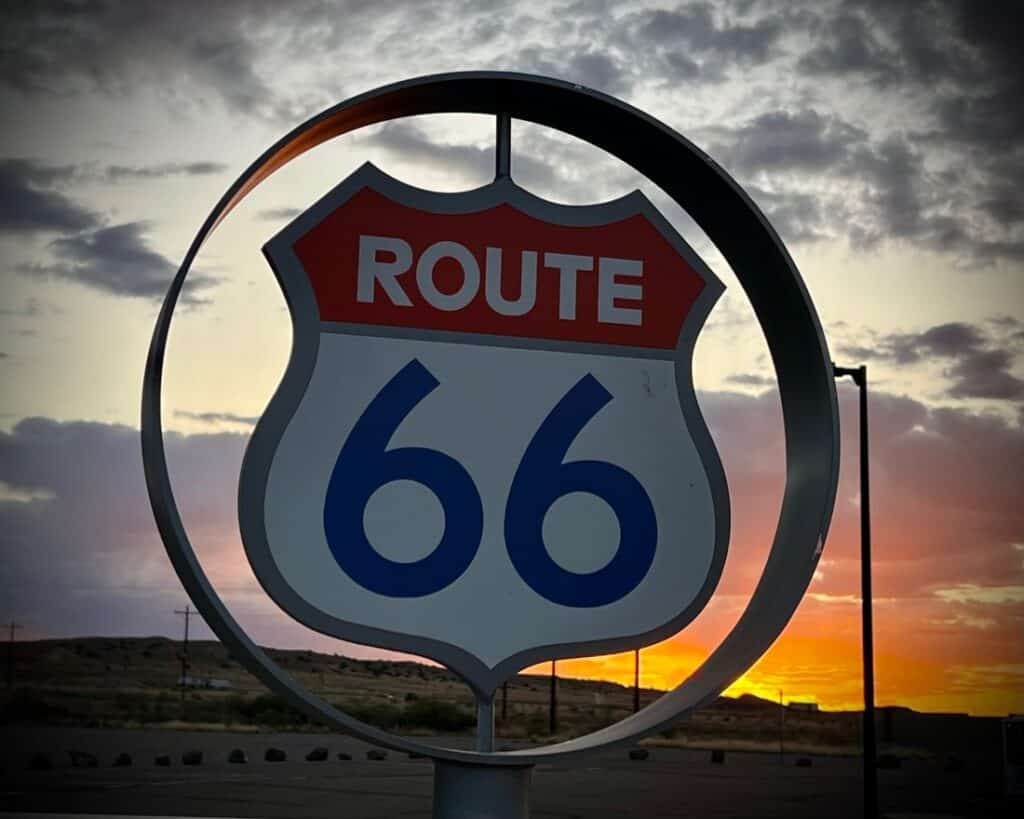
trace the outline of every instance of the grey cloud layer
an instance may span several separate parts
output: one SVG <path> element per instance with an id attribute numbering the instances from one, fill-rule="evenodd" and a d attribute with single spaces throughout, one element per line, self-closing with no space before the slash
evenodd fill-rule
<path id="1" fill-rule="evenodd" d="M 176 268 L 168 259 L 151 247 L 145 222 L 133 222 L 103 226 L 103 217 L 63 192 L 71 184 L 87 179 L 98 179 L 115 182 L 132 179 L 150 180 L 177 175 L 204 175 L 221 172 L 223 166 L 213 162 L 170 163 L 142 167 L 108 166 L 100 170 L 91 167 L 55 166 L 28 159 L 0 159 L 0 234 L 58 234 L 47 244 L 48 258 L 22 263 L 8 262 L 7 270 L 31 276 L 48 276 L 69 280 L 119 296 L 134 296 L 152 299 L 162 298 Z M 198 272 L 190 281 L 183 297 L 184 303 L 199 304 L 202 291 L 212 286 L 216 280 Z"/>
<path id="2" fill-rule="evenodd" d="M 895 239 L 949 255 L 965 266 L 1024 262 L 1024 206 L 1018 193 L 1024 183 L 1024 59 L 1017 39 L 1024 7 L 1015 2 L 852 0 L 832 3 L 743 0 L 680 3 L 666 9 L 601 2 L 570 2 L 543 12 L 529 6 L 502 8 L 475 0 L 419 3 L 403 0 L 333 4 L 312 0 L 283 5 L 264 0 L 208 5 L 192 12 L 196 25 L 183 25 L 179 11 L 169 4 L 146 0 L 129 4 L 93 0 L 70 7 L 51 2 L 19 5 L 5 17 L 0 84 L 24 94 L 158 93 L 201 106 L 214 98 L 232 112 L 277 118 L 290 123 L 342 95 L 411 73 L 476 66 L 552 74 L 628 98 L 651 93 L 680 124 L 710 145 L 712 154 L 739 175 L 788 241 L 846 238 L 857 247 Z M 473 168 L 488 164 L 487 152 L 472 145 L 439 144 L 433 151 L 416 129 L 396 125 L 377 134 L 378 143 L 407 158 L 442 161 Z M 574 183 L 573 174 L 558 175 L 560 156 L 519 157 L 519 177 L 524 183 L 555 178 L 563 188 Z M 203 162 L 190 166 L 106 169 L 110 178 L 149 178 L 168 172 L 202 172 Z M 844 88 L 872 97 L 867 116 L 844 113 Z M 309 80 L 280 79 L 299 53 L 310 63 Z M 700 113 L 719 95 L 737 100 L 710 124 Z M 333 67 L 340 61 L 359 68 L 344 89 Z M 598 194 L 597 174 L 574 184 Z"/>
<path id="3" fill-rule="evenodd" d="M 50 276 L 73 281 L 118 296 L 139 297 L 156 300 L 162 299 L 176 270 L 175 266 L 164 256 L 152 249 L 146 235 L 147 225 L 141 222 L 131 222 L 55 239 L 49 245 L 53 258 L 51 262 L 22 265 L 18 271 L 27 275 Z M 215 279 L 198 272 L 190 278 L 181 300 L 188 305 L 203 302 L 202 292 L 215 284 Z"/>
<path id="4" fill-rule="evenodd" d="M 72 172 L 70 168 L 56 168 L 29 160 L 17 159 L 0 159 L 0 233 L 71 232 L 84 230 L 97 226 L 100 220 L 97 214 L 52 188 L 54 181 L 64 179 Z"/>
<path id="5" fill-rule="evenodd" d="M 164 163 L 147 166 L 137 166 L 111 165 L 104 168 L 101 173 L 101 178 L 114 182 L 125 180 L 144 180 L 159 179 L 174 176 L 200 176 L 215 175 L 225 172 L 229 166 L 223 163 L 206 161 Z"/>
<path id="6" fill-rule="evenodd" d="M 145 494 L 137 430 L 123 426 L 33 418 L 21 421 L 9 432 L 0 432 L 0 480 L 30 500 L 0 500 L 0 619 L 28 620 L 36 629 L 58 633 L 123 633 L 151 627 L 153 600 L 172 599 L 181 594 L 154 527 Z M 918 402 L 875 391 L 872 406 L 872 431 L 878 495 L 876 534 L 888 547 L 877 563 L 879 586 L 909 594 L 928 594 L 932 587 L 967 582 L 997 586 L 1020 576 L 1020 559 L 1009 544 L 1024 541 L 1024 523 L 1014 476 L 1024 455 L 1024 431 L 995 417 L 954 410 L 930 410 Z M 782 490 L 780 466 L 784 447 L 778 421 L 778 394 L 767 392 L 757 397 L 728 393 L 704 393 L 699 398 L 722 455 L 734 504 L 732 561 L 740 565 L 729 583 L 753 582 Z M 166 440 L 169 464 L 183 518 L 216 585 L 239 594 L 259 594 L 253 577 L 244 569 L 235 513 L 238 472 L 247 435 L 231 433 L 185 435 L 170 433 Z M 841 500 L 828 546 L 830 584 L 817 590 L 845 594 L 857 586 L 856 508 Z M 844 463 L 840 499 L 855 496 L 855 425 L 844 426 Z M 856 395 L 845 388 L 840 393 L 843 418 L 856 417 Z M 290 625 L 282 631 L 285 644 L 300 638 L 300 631 Z M 915 566 L 912 582 L 906 570 Z M 905 536 L 910 525 L 916 537 Z"/>
<path id="7" fill-rule="evenodd" d="M 245 416 L 228 412 L 197 412 L 182 410 L 176 410 L 174 416 L 214 426 L 224 425 L 253 427 L 259 419 L 253 416 Z"/>
<path id="8" fill-rule="evenodd" d="M 935 178 L 932 196 L 949 204 L 944 214 L 918 218 L 904 235 L 924 238 L 929 246 L 976 254 L 983 262 L 990 257 L 1024 261 L 1024 212 L 1018 195 L 1024 180 L 1024 50 L 1019 39 L 1024 21 L 1024 6 L 1014 0 L 994 0 L 982 3 L 965 0 L 894 3 L 883 0 L 852 0 L 841 5 L 839 14 L 821 30 L 822 40 L 798 60 L 799 69 L 827 78 L 864 80 L 905 105 L 921 104 L 927 115 L 906 138 L 915 145 L 952 152 L 956 158 Z M 920 190 L 926 186 L 927 174 L 923 168 L 906 167 L 908 183 Z M 911 214 L 923 209 L 910 207 Z"/>
<path id="9" fill-rule="evenodd" d="M 215 3 L 203 6 L 203 24 L 189 24 L 190 10 L 149 0 L 127 4 L 103 0 L 89 0 L 79 3 L 18 3 L 5 10 L 0 44 L 0 82 L 27 94 L 63 94 L 94 90 L 114 94 L 126 93 L 139 84 L 165 85 L 169 78 L 208 84 L 233 107 L 250 111 L 268 96 L 270 90 L 254 72 L 258 47 L 243 34 L 238 6 Z M 251 13 L 272 9 L 273 4 L 246 3 Z"/>

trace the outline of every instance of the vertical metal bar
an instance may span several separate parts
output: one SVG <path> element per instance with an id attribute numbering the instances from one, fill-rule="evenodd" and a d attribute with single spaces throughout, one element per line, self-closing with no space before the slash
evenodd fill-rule
<path id="1" fill-rule="evenodd" d="M 502 693 L 501 716 L 503 722 L 507 721 L 508 713 L 508 681 L 506 680 L 502 685 Z"/>
<path id="2" fill-rule="evenodd" d="M 879 812 L 877 785 L 877 774 L 873 644 L 871 538 L 869 460 L 868 402 L 866 366 L 862 365 L 857 370 L 854 378 L 859 388 L 861 553 L 862 619 L 862 634 L 864 690 L 864 812 L 866 819 L 877 819 Z"/>
<path id="3" fill-rule="evenodd" d="M 496 137 L 495 180 L 510 178 L 511 130 L 511 117 L 508 113 L 502 112 L 496 116 Z"/>
<path id="4" fill-rule="evenodd" d="M 639 679 L 640 657 L 640 652 L 638 648 L 634 652 L 634 679 L 633 702 L 633 712 L 637 713 L 640 709 Z"/>
<path id="5" fill-rule="evenodd" d="M 494 751 L 494 699 L 493 693 L 488 697 L 477 696 L 477 737 L 476 750 L 483 753 L 490 753 Z"/>

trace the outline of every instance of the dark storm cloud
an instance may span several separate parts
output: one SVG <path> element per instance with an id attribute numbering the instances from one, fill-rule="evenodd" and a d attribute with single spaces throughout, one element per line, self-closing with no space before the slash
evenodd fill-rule
<path id="1" fill-rule="evenodd" d="M 106 181 L 116 182 L 126 180 L 149 180 L 177 176 L 203 176 L 219 174 L 227 170 L 227 164 L 208 161 L 166 163 L 148 166 L 135 166 L 111 165 L 104 168 L 101 175 Z"/>
<path id="2" fill-rule="evenodd" d="M 1014 400 L 1024 399 L 1024 380 L 1016 377 L 1009 371 L 1014 362 L 1014 356 L 1006 350 L 991 349 L 977 351 L 956 361 L 950 368 L 949 375 L 954 382 L 948 392 L 951 397 L 960 398 L 980 398 Z"/>
<path id="3" fill-rule="evenodd" d="M 997 0 L 981 4 L 965 0 L 928 0 L 893 4 L 884 0 L 846 0 L 835 17 L 820 28 L 820 41 L 799 59 L 798 68 L 815 74 L 844 76 L 858 75 L 880 86 L 911 83 L 926 84 L 949 80 L 959 83 L 983 80 L 991 55 L 986 53 L 991 43 L 984 41 L 1001 39 L 997 33 L 978 30 L 978 18 L 992 18 L 990 12 L 1002 7 L 1004 13 L 996 12 L 995 17 L 1006 16 L 1006 23 L 1012 24 L 1014 2 L 1001 3 Z"/>
<path id="4" fill-rule="evenodd" d="M 813 172 L 838 167 L 849 160 L 855 148 L 867 142 L 867 133 L 837 118 L 823 115 L 813 110 L 791 112 L 782 110 L 766 113 L 747 121 L 728 132 L 728 140 L 711 145 L 709 151 L 732 169 L 744 174 L 750 174 L 760 171 L 792 170 Z"/>
<path id="5" fill-rule="evenodd" d="M 50 242 L 49 249 L 53 257 L 53 262 L 24 265 L 19 268 L 20 272 L 31 275 L 48 275 L 80 283 L 114 295 L 155 299 L 162 299 L 177 268 L 166 257 L 152 249 L 146 236 L 147 225 L 141 221 L 106 227 L 72 236 L 61 237 Z M 216 280 L 199 273 L 190 281 L 189 290 L 181 295 L 183 302 L 195 304 L 202 301 L 197 292 L 205 290 L 214 284 Z"/>
<path id="6" fill-rule="evenodd" d="M 505 55 L 501 63 L 506 66 L 511 61 L 517 70 L 561 79 L 613 95 L 626 96 L 630 94 L 639 78 L 636 63 L 610 51 L 587 44 L 558 44 L 551 46 L 536 46 L 516 47 Z"/>
<path id="7" fill-rule="evenodd" d="M 182 82 L 209 86 L 233 109 L 250 113 L 270 96 L 267 87 L 254 69 L 260 46 L 248 37 L 245 23 L 246 11 L 258 21 L 260 8 L 272 12 L 276 4 L 253 2 L 237 5 L 230 3 L 205 3 L 200 19 L 195 10 L 152 0 L 122 3 L 111 0 L 83 0 L 79 2 L 25 2 L 10 4 L 4 9 L 4 24 L 0 30 L 0 83 L 27 94 L 72 94 L 86 89 L 121 95 L 144 83 L 180 91 Z"/>
<path id="8" fill-rule="evenodd" d="M 573 54 L 565 65 L 563 74 L 567 79 L 578 82 L 583 85 L 612 94 L 627 94 L 633 85 L 626 68 L 620 61 L 605 53 L 596 50 Z"/>
<path id="9" fill-rule="evenodd" d="M 981 3 L 965 0 L 895 3 L 882 0 L 850 0 L 834 21 L 822 21 L 823 41 L 800 59 L 798 69 L 812 74 L 843 79 L 861 78 L 908 102 L 915 99 L 928 115 L 906 138 L 918 145 L 952 151 L 947 180 L 937 180 L 936 196 L 944 197 L 955 215 L 922 220 L 903 235 L 934 249 L 949 251 L 984 263 L 993 259 L 1024 260 L 1024 237 L 1019 229 L 1024 221 L 1019 192 L 1024 182 L 1024 50 L 1019 39 L 1024 26 L 1024 4 L 1011 0 Z M 906 178 L 919 188 L 927 187 L 925 169 L 918 167 Z"/>
<path id="10" fill-rule="evenodd" d="M 1024 53 L 1019 38 L 1024 22 L 1024 7 L 1016 0 L 990 0 L 982 3 L 971 0 L 926 0 L 922 2 L 893 3 L 886 0 L 850 0 L 834 23 L 824 29 L 825 42 L 808 53 L 799 64 L 803 70 L 837 76 L 859 75 L 881 85 L 917 86 L 927 91 L 937 126 L 933 138 L 984 147 L 998 151 L 1017 151 L 1024 122 Z"/>
<path id="11" fill-rule="evenodd" d="M 862 360 L 885 360 L 902 365 L 942 362 L 944 375 L 950 382 L 945 392 L 949 397 L 961 399 L 974 398 L 998 400 L 1015 400 L 1024 398 L 1024 380 L 1013 375 L 1012 370 L 1017 356 L 1010 350 L 996 346 L 996 340 L 979 326 L 960 322 L 955 322 L 934 326 L 920 333 L 900 333 L 883 336 L 871 345 L 849 345 L 838 348 L 843 355 Z"/>
<path id="12" fill-rule="evenodd" d="M 54 183 L 68 180 L 75 170 L 69 167 L 55 167 L 23 159 L 2 159 L 0 163 L 0 233 L 73 232 L 96 227 L 99 223 L 98 215 L 52 188 Z"/>
<path id="13" fill-rule="evenodd" d="M 932 356 L 951 357 L 961 357 L 973 354 L 987 346 L 987 337 L 979 327 L 961 321 L 934 326 L 920 333 L 890 334 L 882 337 L 871 347 L 846 346 L 840 349 L 846 354 L 852 354 L 863 358 L 886 359 L 901 364 L 912 364 Z"/>
<path id="14" fill-rule="evenodd" d="M 807 110 L 767 112 L 730 128 L 710 127 L 709 153 L 745 182 L 747 188 L 788 240 L 803 241 L 829 236 L 845 236 L 856 248 L 894 239 L 953 256 L 969 267 L 979 267 L 997 260 L 1024 261 L 1024 234 L 1005 229 L 1014 227 L 1019 207 L 1007 185 L 988 182 L 979 190 L 964 171 L 955 169 L 940 174 L 928 170 L 922 152 L 909 134 L 892 134 L 880 139 L 838 117 Z"/>
<path id="15" fill-rule="evenodd" d="M 677 47 L 685 47 L 687 51 L 697 53 L 716 52 L 736 60 L 757 62 L 769 59 L 782 34 L 782 24 L 779 16 L 767 17 L 750 24 L 722 18 L 716 20 L 716 9 L 711 3 L 699 2 L 669 10 L 659 9 L 639 12 L 625 23 L 632 26 L 634 36 L 648 43 Z"/>
<path id="16" fill-rule="evenodd" d="M 732 12 L 738 9 L 706 2 L 698 2 L 669 9 L 656 9 L 637 11 L 624 17 L 610 38 L 643 64 L 645 72 L 656 80 L 697 80 L 709 82 L 720 82 L 735 68 L 743 68 L 768 62 L 781 54 L 781 42 L 791 15 L 786 13 L 776 13 L 756 19 L 738 19 Z"/>
<path id="17" fill-rule="evenodd" d="M 865 75 L 881 85 L 890 85 L 898 80 L 898 55 L 882 44 L 864 17 L 858 14 L 842 11 L 829 24 L 824 32 L 824 41 L 813 47 L 798 60 L 798 69 L 815 74 L 837 74 L 841 75 L 855 73 Z"/>
<path id="18" fill-rule="evenodd" d="M 783 193 L 770 191 L 752 184 L 747 184 L 746 190 L 765 214 L 773 226 L 785 241 L 794 243 L 814 241 L 828 237 L 830 227 L 827 222 L 821 199 L 811 194 L 794 191 Z"/>

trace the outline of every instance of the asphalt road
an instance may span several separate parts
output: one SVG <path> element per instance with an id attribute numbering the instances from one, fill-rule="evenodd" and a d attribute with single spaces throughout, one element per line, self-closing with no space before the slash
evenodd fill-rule
<path id="1" fill-rule="evenodd" d="M 214 817 L 330 817 L 334 819 L 374 819 L 386 817 L 430 817 L 433 772 L 432 761 L 389 752 L 385 761 L 367 760 L 368 745 L 344 736 L 290 734 L 242 734 L 10 727 L 0 730 L 0 812 L 29 812 Z M 797 767 L 795 755 L 787 755 L 783 764 L 777 755 L 728 752 L 724 764 L 713 764 L 707 751 L 653 748 L 647 761 L 630 761 L 625 750 L 605 752 L 571 764 L 538 767 L 533 773 L 532 815 L 539 818 L 604 817 L 810 818 L 862 816 L 860 768 L 857 759 L 813 757 L 811 767 Z M 933 761 L 913 760 L 894 770 L 880 771 L 881 804 L 888 815 L 988 817 L 1017 815 L 998 799 L 999 773 L 967 767 L 961 771 L 949 773 Z M 72 768 L 70 750 L 86 751 L 97 756 L 98 768 Z M 328 761 L 308 762 L 303 758 L 314 746 L 326 746 L 331 753 Z M 29 770 L 35 752 L 50 754 L 52 770 Z M 202 765 L 183 766 L 181 754 L 194 749 L 203 751 Z M 285 762 L 265 762 L 264 751 L 273 746 L 287 753 Z M 234 747 L 247 751 L 247 764 L 228 764 L 227 756 Z M 123 751 L 132 755 L 132 767 L 113 767 L 114 756 Z M 170 767 L 155 766 L 155 756 L 170 754 Z M 352 760 L 339 761 L 338 752 L 350 753 Z"/>

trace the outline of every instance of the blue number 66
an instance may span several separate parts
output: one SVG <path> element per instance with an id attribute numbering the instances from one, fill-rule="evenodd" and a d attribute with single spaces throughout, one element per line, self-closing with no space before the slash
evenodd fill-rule
<path id="1" fill-rule="evenodd" d="M 328 544 L 338 565 L 356 582 L 372 592 L 391 597 L 417 597 L 434 593 L 453 583 L 471 565 L 481 542 L 484 514 L 479 493 L 465 468 L 447 454 L 419 447 L 385 448 L 403 419 L 440 383 L 415 358 L 394 376 L 373 399 L 354 426 L 340 452 L 329 480 L 324 511 L 324 526 Z M 636 478 L 619 466 L 595 460 L 564 462 L 565 454 L 581 430 L 613 398 L 592 374 L 585 375 L 568 391 L 543 421 L 527 447 L 514 476 L 505 508 L 504 531 L 508 554 L 519 576 L 538 594 L 552 602 L 571 607 L 595 607 L 615 602 L 631 592 L 646 575 L 653 561 L 657 540 L 657 521 L 649 496 Z M 445 531 L 437 547 L 426 557 L 410 563 L 391 561 L 373 549 L 366 536 L 363 521 L 364 508 L 375 491 L 387 483 L 402 479 L 420 482 L 436 495 L 445 512 Z M 572 492 L 591 493 L 606 502 L 618 518 L 620 538 L 616 553 L 605 566 L 589 574 L 568 571 L 553 560 L 543 541 L 544 515 L 558 499 Z"/>

